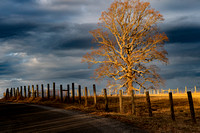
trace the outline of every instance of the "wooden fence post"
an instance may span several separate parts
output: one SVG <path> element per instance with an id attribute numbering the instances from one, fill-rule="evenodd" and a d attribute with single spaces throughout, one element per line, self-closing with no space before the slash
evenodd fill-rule
<path id="1" fill-rule="evenodd" d="M 146 93 L 146 95 L 147 107 L 149 111 L 149 116 L 152 117 L 152 112 L 150 99 L 149 92 L 148 90 Z"/>
<path id="2" fill-rule="evenodd" d="M 18 98 L 20 94 L 19 90 L 19 87 L 17 87 L 17 96 Z"/>
<path id="3" fill-rule="evenodd" d="M 105 111 L 108 111 L 108 104 L 107 91 L 108 90 L 104 89 L 104 93 L 105 105 Z"/>
<path id="4" fill-rule="evenodd" d="M 132 90 L 131 93 L 131 102 L 132 106 L 131 113 L 134 115 L 136 115 L 136 109 L 134 95 L 134 90 Z"/>
<path id="5" fill-rule="evenodd" d="M 9 97 L 9 89 L 7 87 L 6 92 L 5 98 L 8 99 Z"/>
<path id="6" fill-rule="evenodd" d="M 39 85 L 36 85 L 36 87 L 37 97 L 39 97 Z"/>
<path id="7" fill-rule="evenodd" d="M 14 89 L 13 87 L 13 96 L 16 97 L 15 87 Z"/>
<path id="8" fill-rule="evenodd" d="M 67 87 L 68 99 L 68 103 L 70 103 L 70 85 L 68 83 Z"/>
<path id="9" fill-rule="evenodd" d="M 51 85 L 47 84 L 47 98 L 50 99 L 50 86 Z"/>
<path id="10" fill-rule="evenodd" d="M 22 85 L 21 87 L 20 85 L 20 95 L 22 98 L 23 94 Z"/>
<path id="11" fill-rule="evenodd" d="M 177 95 L 179 93 L 179 89 L 177 87 Z"/>
<path id="12" fill-rule="evenodd" d="M 90 90 L 88 88 L 88 95 L 90 98 Z"/>
<path id="13" fill-rule="evenodd" d="M 57 98 L 56 97 L 55 92 L 55 82 L 53 82 L 53 99 Z"/>
<path id="14" fill-rule="evenodd" d="M 26 99 L 26 86 L 24 86 L 24 96 Z"/>
<path id="15" fill-rule="evenodd" d="M 95 84 L 93 84 L 93 88 L 94 98 L 94 106 L 97 107 L 97 99 L 96 92 L 96 88 Z"/>
<path id="16" fill-rule="evenodd" d="M 81 85 L 79 85 L 78 88 L 78 94 L 79 100 L 79 104 L 81 104 Z"/>
<path id="17" fill-rule="evenodd" d="M 42 100 L 44 97 L 44 87 L 42 83 L 41 86 Z"/>
<path id="18" fill-rule="evenodd" d="M 34 97 L 34 85 L 32 85 L 32 97 Z"/>
<path id="19" fill-rule="evenodd" d="M 28 85 L 28 98 L 30 98 L 30 93 L 31 95 L 30 89 L 30 85 Z"/>
<path id="20" fill-rule="evenodd" d="M 194 87 L 195 89 L 195 94 L 196 92 L 196 86 Z"/>
<path id="21" fill-rule="evenodd" d="M 192 96 L 191 91 L 189 91 L 187 92 L 188 98 L 190 109 L 192 120 L 195 124 L 196 122 L 195 113 L 194 108 Z"/>
<path id="22" fill-rule="evenodd" d="M 122 90 L 119 90 L 119 101 L 120 113 L 123 113 L 123 107 L 122 94 Z"/>
<path id="23" fill-rule="evenodd" d="M 72 83 L 72 102 L 74 103 L 75 102 L 75 98 L 74 89 L 74 83 Z"/>
<path id="24" fill-rule="evenodd" d="M 88 96 L 87 91 L 87 87 L 85 87 L 85 106 L 89 105 L 88 104 Z"/>
<path id="25" fill-rule="evenodd" d="M 173 101 L 172 92 L 169 92 L 169 99 L 170 103 L 171 117 L 174 122 L 175 120 L 174 108 Z"/>
<path id="26" fill-rule="evenodd" d="M 13 91 L 11 87 L 10 92 L 10 97 L 13 97 Z"/>
<path id="27" fill-rule="evenodd" d="M 62 103 L 63 101 L 63 89 L 61 84 L 60 86 L 60 99 Z"/>

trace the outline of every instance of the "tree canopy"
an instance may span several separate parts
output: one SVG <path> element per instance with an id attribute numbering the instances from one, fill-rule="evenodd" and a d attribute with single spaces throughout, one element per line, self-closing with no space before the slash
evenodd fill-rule
<path id="1" fill-rule="evenodd" d="M 98 48 L 93 48 L 90 52 L 83 56 L 83 62 L 87 62 L 90 66 L 91 65 L 97 64 L 98 66 L 95 70 L 94 74 L 96 79 L 108 79 L 108 86 L 113 88 L 118 89 L 125 87 L 129 92 L 134 89 L 135 91 L 139 87 L 146 89 L 151 88 L 156 88 L 164 83 L 162 79 L 158 73 L 158 68 L 155 62 L 161 62 L 167 64 L 168 60 L 166 56 L 167 52 L 164 48 L 164 44 L 168 39 L 165 33 L 160 33 L 158 24 L 164 20 L 163 16 L 157 11 L 151 7 L 149 2 L 143 2 L 139 0 L 115 0 L 106 11 L 103 11 L 100 18 L 100 22 L 97 29 L 90 31 L 93 36 L 96 43 L 98 44 Z"/>

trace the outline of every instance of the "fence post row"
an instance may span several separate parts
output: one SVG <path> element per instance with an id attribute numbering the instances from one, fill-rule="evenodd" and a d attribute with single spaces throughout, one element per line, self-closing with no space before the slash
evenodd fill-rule
<path id="1" fill-rule="evenodd" d="M 68 104 L 70 101 L 70 85 L 68 83 L 67 87 L 68 99 Z"/>

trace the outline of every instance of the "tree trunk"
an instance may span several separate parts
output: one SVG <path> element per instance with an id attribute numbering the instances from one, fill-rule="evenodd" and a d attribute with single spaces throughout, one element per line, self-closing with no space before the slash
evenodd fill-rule
<path id="1" fill-rule="evenodd" d="M 130 95 L 131 95 L 131 91 L 133 90 L 133 86 L 132 81 L 130 78 L 128 82 L 128 87 L 127 94 Z"/>

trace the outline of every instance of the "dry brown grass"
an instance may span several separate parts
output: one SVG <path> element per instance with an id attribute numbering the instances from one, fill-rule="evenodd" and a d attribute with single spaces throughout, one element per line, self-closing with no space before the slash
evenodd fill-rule
<path id="1" fill-rule="evenodd" d="M 144 95 L 136 95 L 136 116 L 132 115 L 130 111 L 131 107 L 130 97 L 124 96 L 123 99 L 123 103 L 124 113 L 122 114 L 119 113 L 119 98 L 116 96 L 108 97 L 109 111 L 105 112 L 104 99 L 103 97 L 97 97 L 97 104 L 98 102 L 96 109 L 93 105 L 93 97 L 88 97 L 88 105 L 86 108 L 84 105 L 84 98 L 82 98 L 82 103 L 78 105 L 78 98 L 76 98 L 76 102 L 74 104 L 70 103 L 66 104 L 67 103 L 60 103 L 58 98 L 54 100 L 53 99 L 47 100 L 48 99 L 34 98 L 19 99 L 17 100 L 13 98 L 8 101 L 16 102 L 31 103 L 68 109 L 73 110 L 78 110 L 93 114 L 102 116 L 116 119 L 133 125 L 150 132 L 180 132 L 180 133 L 184 132 L 188 133 L 193 132 L 200 132 L 200 93 L 196 93 L 198 94 L 193 94 L 193 98 L 195 111 L 197 122 L 198 123 L 194 124 L 191 119 L 189 105 L 186 94 L 174 94 L 173 96 L 176 121 L 172 121 L 170 115 L 170 109 L 169 98 L 167 94 L 157 95 L 150 95 L 152 108 L 153 112 L 153 117 L 148 117 L 148 110 L 146 107 L 146 100 Z"/>

